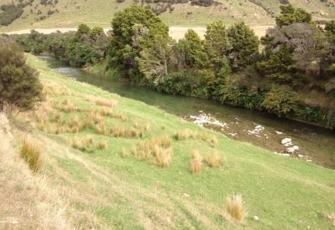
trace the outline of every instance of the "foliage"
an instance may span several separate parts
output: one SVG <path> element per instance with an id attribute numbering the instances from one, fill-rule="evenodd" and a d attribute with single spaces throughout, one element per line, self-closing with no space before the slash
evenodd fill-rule
<path id="1" fill-rule="evenodd" d="M 256 60 L 258 53 L 259 45 L 259 41 L 253 30 L 250 29 L 246 24 L 242 23 L 238 23 L 228 29 L 228 36 L 231 47 L 228 57 L 230 59 L 233 69 L 238 70 L 246 66 L 252 64 Z"/>
<path id="2" fill-rule="evenodd" d="M 192 30 L 188 30 L 186 34 L 185 33 L 185 38 L 180 40 L 177 45 L 178 58 L 179 64 L 182 68 L 202 68 L 206 66 L 207 64 L 207 56 L 203 46 L 203 42 L 201 40 L 199 36 L 196 32 Z"/>
<path id="3" fill-rule="evenodd" d="M 30 109 L 32 108 L 34 104 L 42 99 L 42 86 L 37 76 L 37 72 L 33 69 L 26 65 L 24 55 L 17 47 L 13 42 L 7 39 L 0 39 L 0 106 L 0 110 L 4 109 L 3 108 L 4 104 L 8 104 L 16 106 L 21 110 Z"/>
<path id="4" fill-rule="evenodd" d="M 288 87 L 286 86 L 282 86 L 274 85 L 268 93 L 266 94 L 265 99 L 262 104 L 262 107 L 266 109 L 268 111 L 276 114 L 280 116 L 283 115 L 287 115 L 290 113 L 294 112 L 296 108 L 298 99 L 297 94 Z"/>
<path id="5" fill-rule="evenodd" d="M 143 60 L 147 54 L 141 56 L 141 52 L 143 48 L 149 49 L 149 44 L 167 40 L 168 34 L 168 28 L 151 10 L 134 5 L 116 14 L 112 22 L 113 34 L 109 48 L 108 56 L 109 68 L 116 68 L 121 72 L 123 76 L 134 81 L 137 81 L 143 77 L 139 67 L 138 59 L 142 57 L 142 70 L 145 69 L 144 66 Z M 148 53 L 148 51 L 143 51 Z"/>
<path id="6" fill-rule="evenodd" d="M 304 10 L 300 8 L 295 8 L 291 5 L 284 5 L 280 7 L 281 10 L 281 14 L 277 17 L 276 18 L 276 24 L 280 27 L 289 25 L 295 23 L 310 23 L 312 19 L 312 16 Z"/>

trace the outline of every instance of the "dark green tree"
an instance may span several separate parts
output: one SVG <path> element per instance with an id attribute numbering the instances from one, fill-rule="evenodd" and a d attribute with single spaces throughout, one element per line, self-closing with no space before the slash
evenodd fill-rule
<path id="1" fill-rule="evenodd" d="M 280 7 L 281 11 L 281 14 L 277 17 L 276 18 L 276 24 L 280 27 L 288 25 L 295 23 L 309 23 L 312 21 L 312 17 L 311 14 L 300 8 L 295 8 L 291 5 L 284 5 Z"/>
<path id="2" fill-rule="evenodd" d="M 177 45 L 178 59 L 182 68 L 195 68 L 199 69 L 204 68 L 208 66 L 208 57 L 206 52 L 205 51 L 203 42 L 195 31 L 191 30 L 188 30 L 184 38 L 179 41 Z"/>
<path id="3" fill-rule="evenodd" d="M 121 72 L 122 76 L 135 81 L 141 80 L 143 76 L 139 67 L 138 61 L 141 56 L 141 51 L 147 48 L 148 44 L 153 44 L 157 42 L 161 42 L 163 40 L 167 40 L 168 36 L 168 27 L 149 9 L 138 6 L 132 6 L 117 13 L 112 22 L 113 35 L 110 43 L 108 55 L 108 68 L 116 69 Z"/>
<path id="4" fill-rule="evenodd" d="M 233 70 L 239 70 L 244 67 L 253 63 L 257 58 L 259 51 L 259 41 L 253 30 L 248 27 L 245 23 L 238 23 L 228 29 L 228 36 L 231 47 L 228 57 L 230 59 Z"/>
<path id="5" fill-rule="evenodd" d="M 26 63 L 23 53 L 19 50 L 15 44 L 7 39 L 0 38 L 0 111 L 3 109 L 5 104 L 13 105 L 17 107 L 22 110 L 31 109 L 35 103 L 42 99 L 42 86 L 38 78 L 37 73 L 34 69 L 30 68 Z"/>

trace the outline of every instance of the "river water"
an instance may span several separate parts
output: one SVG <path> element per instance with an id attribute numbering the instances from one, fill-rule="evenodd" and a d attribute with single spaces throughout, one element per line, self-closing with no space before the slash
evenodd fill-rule
<path id="1" fill-rule="evenodd" d="M 90 74 L 75 68 L 61 66 L 49 60 L 50 65 L 53 70 L 80 81 L 94 85 L 110 92 L 118 94 L 124 97 L 135 99 L 160 108 L 169 113 L 177 115 L 198 125 L 213 129 L 223 133 L 230 138 L 251 143 L 255 145 L 269 149 L 275 154 L 281 154 L 285 157 L 294 157 L 302 160 L 311 161 L 329 168 L 335 169 L 335 132 L 289 120 L 281 119 L 271 115 L 253 112 L 244 109 L 221 105 L 211 101 L 201 99 L 161 94 L 149 89 L 130 85 L 126 83 L 101 76 Z M 289 142 L 286 147 L 282 142 Z M 293 154 L 286 154 L 289 152 L 295 150 Z"/>

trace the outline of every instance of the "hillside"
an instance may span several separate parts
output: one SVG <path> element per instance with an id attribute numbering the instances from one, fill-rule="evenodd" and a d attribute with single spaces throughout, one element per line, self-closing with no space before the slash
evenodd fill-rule
<path id="1" fill-rule="evenodd" d="M 11 118 L 13 138 L 11 151 L 2 148 L 0 173 L 2 189 L 13 194 L 11 201 L 15 206 L 6 205 L 7 196 L 0 196 L 0 203 L 5 205 L 5 212 L 1 214 L 0 227 L 11 228 L 13 223 L 26 223 L 22 210 L 32 214 L 29 219 L 31 226 L 42 229 L 59 222 L 58 228 L 65 229 L 220 229 L 331 229 L 335 203 L 335 172 L 310 163 L 276 155 L 268 151 L 249 144 L 232 140 L 220 134 L 199 127 L 144 103 L 115 95 L 94 86 L 79 82 L 52 71 L 45 62 L 29 55 L 28 63 L 39 70 L 47 100 L 36 111 L 23 113 Z M 20 140 L 29 134 L 39 144 L 43 158 L 42 167 L 37 174 L 28 173 L 25 187 L 18 184 L 14 178 L 22 178 L 16 168 L 27 171 L 20 160 L 15 155 L 21 145 Z M 237 223 L 228 218 L 224 208 L 226 197 L 237 193 L 242 195 L 248 214 L 243 223 Z M 203 164 L 199 175 L 191 174 L 189 163 L 193 150 L 198 150 L 205 160 L 215 152 L 216 159 L 223 159 L 222 167 L 210 167 L 208 162 Z M 12 167 L 13 174 L 4 174 L 2 169 L 8 166 Z M 14 158 L 11 162 L 20 162 L 9 165 L 3 156 Z M 154 157 L 146 154 L 151 151 L 157 152 Z M 7 210 L 9 206 L 18 208 L 13 210 Z"/>
<path id="2" fill-rule="evenodd" d="M 171 1 L 175 4 L 160 3 L 154 4 L 147 0 L 145 5 L 149 5 L 159 13 L 161 18 L 170 26 L 205 26 L 211 21 L 220 19 L 225 21 L 228 24 L 242 20 L 253 26 L 258 25 L 264 26 L 273 24 L 274 20 L 273 18 L 279 11 L 280 2 L 289 2 L 294 6 L 303 8 L 312 13 L 313 17 L 317 20 L 327 20 L 335 18 L 335 3 L 331 0 L 324 1 L 318 0 L 309 1 L 303 0 L 292 0 L 288 1 L 278 0 L 268 0 L 264 1 L 254 0 L 219 0 L 215 1 L 211 0 L 199 0 Z M 55 0 L 23 0 L 23 4 L 19 5 L 19 9 L 14 9 L 6 5 L 14 1 L 8 0 L 1 0 L 2 13 L 0 9 L 0 21 L 7 21 L 3 17 L 12 17 L 13 21 L 7 26 L 0 26 L 0 30 L 5 31 L 11 31 L 32 28 L 54 28 L 75 27 L 81 23 L 85 23 L 91 26 L 96 26 L 109 27 L 114 14 L 135 2 L 132 0 L 119 1 L 115 0 L 108 1 L 102 0 L 79 0 L 75 1 Z M 4 10 L 9 11 L 8 15 Z M 16 0 L 16 5 L 20 2 Z"/>

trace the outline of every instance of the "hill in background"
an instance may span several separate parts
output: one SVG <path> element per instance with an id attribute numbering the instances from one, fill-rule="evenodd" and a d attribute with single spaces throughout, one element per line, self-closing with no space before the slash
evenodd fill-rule
<path id="1" fill-rule="evenodd" d="M 10 31 L 31 28 L 44 28 L 75 27 L 81 23 L 85 23 L 91 26 L 96 26 L 109 27 L 114 14 L 134 3 L 150 6 L 168 25 L 187 26 L 204 26 L 212 21 L 222 19 L 228 24 L 238 21 L 244 21 L 251 25 L 271 25 L 274 21 L 274 17 L 279 11 L 280 5 L 289 3 L 296 7 L 303 8 L 312 14 L 314 19 L 319 20 L 327 20 L 335 18 L 335 0 L 227 0 L 170 0 L 166 1 L 160 0 L 133 0 L 78 0 L 74 1 L 58 0 L 0 0 L 0 30 L 5 31 Z"/>

